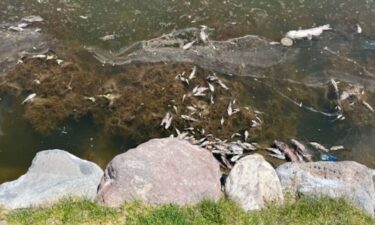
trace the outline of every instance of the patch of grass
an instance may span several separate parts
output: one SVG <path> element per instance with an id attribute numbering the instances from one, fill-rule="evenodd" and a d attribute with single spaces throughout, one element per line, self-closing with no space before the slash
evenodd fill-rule
<path id="1" fill-rule="evenodd" d="M 189 206 L 165 205 L 157 207 L 152 207 L 136 202 L 123 205 L 120 209 L 115 209 L 104 207 L 90 201 L 69 199 L 61 201 L 49 208 L 39 209 L 28 209 L 11 211 L 2 217 L 10 224 L 110 224 L 151 225 L 157 224 L 164 225 L 188 225 L 192 224 L 205 225 L 223 224 L 238 225 L 252 224 L 275 225 L 281 225 L 285 224 L 292 225 L 308 224 L 306 225 L 325 224 L 334 225 L 345 224 L 366 225 L 375 224 L 374 220 L 352 205 L 344 200 L 324 198 L 318 199 L 304 197 L 296 201 L 288 201 L 285 205 L 281 206 L 270 205 L 261 211 L 245 212 L 235 203 L 226 199 L 222 199 L 218 202 L 214 202 L 206 200 L 196 205 Z"/>

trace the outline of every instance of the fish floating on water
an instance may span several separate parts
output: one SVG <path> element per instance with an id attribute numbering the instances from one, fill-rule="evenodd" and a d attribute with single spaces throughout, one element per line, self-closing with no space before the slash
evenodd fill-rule
<path id="1" fill-rule="evenodd" d="M 329 24 L 326 24 L 326 25 L 315 27 L 309 29 L 293 30 L 290 31 L 286 33 L 285 37 L 290 39 L 295 40 L 306 38 L 310 40 L 314 37 L 316 37 L 320 36 L 323 32 L 324 31 L 332 30 L 332 29 Z"/>
<path id="2" fill-rule="evenodd" d="M 327 148 L 320 144 L 316 142 L 310 142 L 309 144 L 316 149 L 320 151 L 329 152 L 329 150 Z"/>
<path id="3" fill-rule="evenodd" d="M 22 103 L 23 104 L 25 104 L 29 102 L 32 102 L 36 96 L 36 93 L 33 93 L 31 94 L 24 99 Z"/>
<path id="4" fill-rule="evenodd" d="M 165 129 L 169 129 L 169 128 L 171 125 L 173 118 L 173 117 L 170 112 L 167 112 L 162 121 L 160 125 L 163 126 L 164 126 Z"/>

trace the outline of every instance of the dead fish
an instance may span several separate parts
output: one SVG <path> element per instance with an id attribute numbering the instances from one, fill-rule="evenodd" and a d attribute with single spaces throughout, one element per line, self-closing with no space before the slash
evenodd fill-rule
<path id="1" fill-rule="evenodd" d="M 207 80 L 212 82 L 217 81 L 218 81 L 218 79 L 215 73 L 214 74 L 208 75 L 206 78 Z"/>
<path id="2" fill-rule="evenodd" d="M 23 100 L 22 104 L 25 104 L 29 102 L 32 102 L 36 96 L 36 93 L 33 93 L 29 95 Z"/>
<path id="3" fill-rule="evenodd" d="M 293 145 L 294 145 L 296 149 L 297 153 L 301 154 L 303 158 L 304 158 L 308 161 L 310 162 L 312 161 L 312 157 L 311 154 L 308 153 L 305 146 L 301 143 L 295 139 L 291 139 L 292 146 Z"/>
<path id="4" fill-rule="evenodd" d="M 320 151 L 329 152 L 329 150 L 327 148 L 320 144 L 316 142 L 309 142 L 311 143 L 308 143 L 316 149 Z"/>
<path id="5" fill-rule="evenodd" d="M 244 139 L 246 142 L 249 136 L 249 132 L 246 130 L 244 133 Z"/>
<path id="6" fill-rule="evenodd" d="M 314 37 L 320 36 L 323 32 L 323 31 L 332 30 L 332 29 L 329 24 L 324 25 L 308 29 L 294 30 L 287 32 L 285 36 L 288 38 L 293 39 L 301 39 L 306 38 L 310 40 Z"/>
<path id="7" fill-rule="evenodd" d="M 220 80 L 217 81 L 217 82 L 223 89 L 228 90 L 230 89 Z"/>
<path id="8" fill-rule="evenodd" d="M 210 91 L 213 93 L 215 89 L 213 85 L 212 84 L 208 82 L 208 86 Z"/>
<path id="9" fill-rule="evenodd" d="M 344 146 L 340 145 L 336 146 L 332 146 L 330 149 L 330 151 L 334 151 L 343 150 L 344 148 Z"/>
<path id="10" fill-rule="evenodd" d="M 298 158 L 289 147 L 287 144 L 280 141 L 275 140 L 274 143 L 274 144 L 280 151 L 285 153 L 292 162 L 297 162 L 298 160 Z"/>
<path id="11" fill-rule="evenodd" d="M 182 104 L 184 102 L 186 98 L 186 94 L 184 94 L 182 98 Z"/>
<path id="12" fill-rule="evenodd" d="M 266 150 L 274 154 L 280 155 L 284 155 L 283 154 L 278 148 L 273 148 L 269 147 L 271 148 L 266 148 Z"/>
<path id="13" fill-rule="evenodd" d="M 31 15 L 29 16 L 23 17 L 21 20 L 25 22 L 31 23 L 36 22 L 41 22 L 45 20 L 40 16 L 36 15 Z"/>
<path id="14" fill-rule="evenodd" d="M 358 24 L 356 24 L 357 32 L 359 34 L 363 33 L 362 32 L 362 29 L 360 25 Z"/>
<path id="15" fill-rule="evenodd" d="M 231 162 L 235 162 L 239 160 L 242 156 L 243 155 L 233 155 L 235 156 L 231 157 L 230 161 L 231 159 Z"/>
<path id="16" fill-rule="evenodd" d="M 177 115 L 178 112 L 178 110 L 177 106 L 174 105 L 173 108 L 175 111 Z"/>
<path id="17" fill-rule="evenodd" d="M 373 108 L 370 104 L 363 100 L 361 100 L 361 103 L 370 111 L 374 113 L 374 109 Z"/>
<path id="18" fill-rule="evenodd" d="M 214 104 L 214 99 L 212 94 L 210 97 L 210 102 L 213 106 Z"/>
<path id="19" fill-rule="evenodd" d="M 167 112 L 162 121 L 160 125 L 160 126 L 164 126 L 165 129 L 168 129 L 171 125 L 173 118 L 173 117 L 170 112 Z"/>
<path id="20" fill-rule="evenodd" d="M 330 91 L 330 93 L 334 96 L 335 100 L 338 100 L 340 97 L 338 86 L 337 82 L 333 79 L 330 79 L 328 83 Z"/>
<path id="21" fill-rule="evenodd" d="M 191 80 L 191 79 L 195 78 L 195 76 L 197 68 L 198 67 L 194 66 L 192 72 L 190 74 L 188 79 Z"/>
<path id="22" fill-rule="evenodd" d="M 36 58 L 43 59 L 47 57 L 47 55 L 43 54 L 37 54 L 39 55 L 35 55 L 30 58 Z"/>
<path id="23" fill-rule="evenodd" d="M 256 146 L 253 144 L 248 143 L 244 142 L 241 142 L 241 146 L 246 150 L 253 151 L 257 150 L 257 146 Z"/>
<path id="24" fill-rule="evenodd" d="M 292 144 L 296 147 L 297 151 L 301 152 L 305 152 L 306 150 L 305 146 L 301 143 L 295 139 L 292 139 L 290 140 Z"/>
<path id="25" fill-rule="evenodd" d="M 231 116 L 233 114 L 232 103 L 233 102 L 230 102 L 227 109 L 228 116 Z"/>
<path id="26" fill-rule="evenodd" d="M 109 34 L 111 35 L 106 35 L 102 37 L 98 38 L 103 41 L 114 40 L 116 38 L 115 34 Z"/>
<path id="27" fill-rule="evenodd" d="M 196 122 L 198 122 L 198 120 L 194 118 L 187 115 L 181 115 L 181 118 L 187 121 Z"/>
<path id="28" fill-rule="evenodd" d="M 202 24 L 199 36 L 200 40 L 205 44 L 209 43 L 208 42 L 208 35 L 206 31 L 208 28 L 207 26 L 203 25 Z"/>
<path id="29" fill-rule="evenodd" d="M 193 41 L 192 41 L 182 46 L 182 49 L 185 50 L 189 49 L 190 48 L 195 44 L 196 40 L 195 40 Z"/>
<path id="30" fill-rule="evenodd" d="M 220 121 L 221 126 L 223 126 L 225 121 L 223 117 L 222 117 Z"/>
<path id="31" fill-rule="evenodd" d="M 225 166 L 229 169 L 232 169 L 232 166 L 225 156 L 226 155 L 221 155 L 221 159 L 224 165 Z"/>
<path id="32" fill-rule="evenodd" d="M 194 112 L 198 110 L 193 106 L 187 106 L 187 109 Z"/>
<path id="33" fill-rule="evenodd" d="M 282 160 L 286 160 L 286 156 L 282 154 L 281 155 L 277 154 L 267 154 L 274 158 L 276 158 Z"/>
<path id="34" fill-rule="evenodd" d="M 91 102 L 95 103 L 96 101 L 95 97 L 86 97 L 85 95 L 84 99 L 87 100 L 91 101 Z"/>
<path id="35" fill-rule="evenodd" d="M 209 89 L 205 87 L 201 87 L 197 86 L 193 89 L 193 96 L 198 97 L 206 96 L 205 92 Z"/>
<path id="36" fill-rule="evenodd" d="M 238 133 L 235 133 L 231 135 L 231 139 L 235 138 L 236 137 L 241 137 L 242 135 Z"/>
<path id="37" fill-rule="evenodd" d="M 186 78 L 182 76 L 181 75 L 179 79 L 182 81 L 182 82 L 187 84 L 189 87 L 189 80 Z"/>

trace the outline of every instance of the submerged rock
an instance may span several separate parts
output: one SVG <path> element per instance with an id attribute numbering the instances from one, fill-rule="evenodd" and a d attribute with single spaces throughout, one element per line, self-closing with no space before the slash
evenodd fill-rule
<path id="1" fill-rule="evenodd" d="M 175 138 L 166 138 L 164 139 L 154 139 L 142 144 L 137 147 L 115 157 L 109 164 L 102 179 L 98 189 L 97 200 L 105 205 L 115 207 L 120 206 L 122 203 L 136 200 L 140 200 L 149 204 L 161 204 L 172 203 L 184 205 L 196 203 L 204 199 L 218 200 L 221 196 L 221 190 L 220 179 L 221 175 L 218 162 L 213 157 L 210 152 L 179 139 Z"/>
<path id="2" fill-rule="evenodd" d="M 225 192 L 229 198 L 239 203 L 242 208 L 247 211 L 261 209 L 266 206 L 267 203 L 271 203 L 282 204 L 284 199 L 280 182 L 276 173 L 272 166 L 259 154 L 254 154 L 243 158 L 237 162 L 227 178 L 225 186 Z"/>
<path id="3" fill-rule="evenodd" d="M 349 161 L 345 161 L 343 162 L 325 162 L 303 163 L 285 163 L 277 168 L 277 173 L 280 179 L 284 191 L 297 195 L 327 196 L 333 198 L 344 198 L 350 201 L 369 214 L 374 216 L 375 198 L 375 190 L 373 180 L 373 170 L 371 170 L 365 166 L 355 162 Z"/>
<path id="4" fill-rule="evenodd" d="M 46 150 L 38 153 L 33 160 L 32 164 L 27 173 L 16 180 L 0 185 L 0 207 L 11 209 L 26 208 L 36 206 L 43 206 L 52 204 L 63 198 L 70 197 L 78 197 L 90 199 L 94 198 L 96 194 L 97 186 L 103 173 L 100 167 L 93 163 L 79 158 L 67 152 L 60 150 Z"/>

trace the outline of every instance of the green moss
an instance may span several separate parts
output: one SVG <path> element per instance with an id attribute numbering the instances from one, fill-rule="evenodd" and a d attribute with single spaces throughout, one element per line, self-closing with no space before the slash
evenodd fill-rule
<path id="1" fill-rule="evenodd" d="M 107 208 L 86 200 L 64 200 L 56 204 L 49 208 L 41 209 L 29 209 L 13 211 L 5 215 L 0 214 L 10 224 L 122 224 L 161 224 L 159 225 L 210 224 L 275 224 L 299 224 L 353 224 L 357 225 L 366 224 L 375 224 L 375 221 L 349 203 L 344 200 L 340 199 L 335 200 L 327 198 L 315 199 L 304 197 L 296 201 L 289 201 L 285 205 L 281 206 L 270 205 L 266 208 L 260 211 L 256 211 L 247 213 L 234 203 L 226 199 L 222 199 L 217 203 L 210 201 L 203 201 L 196 205 L 182 207 L 175 205 L 165 205 L 157 207 L 152 207 L 136 202 L 124 205 L 118 209 Z"/>

